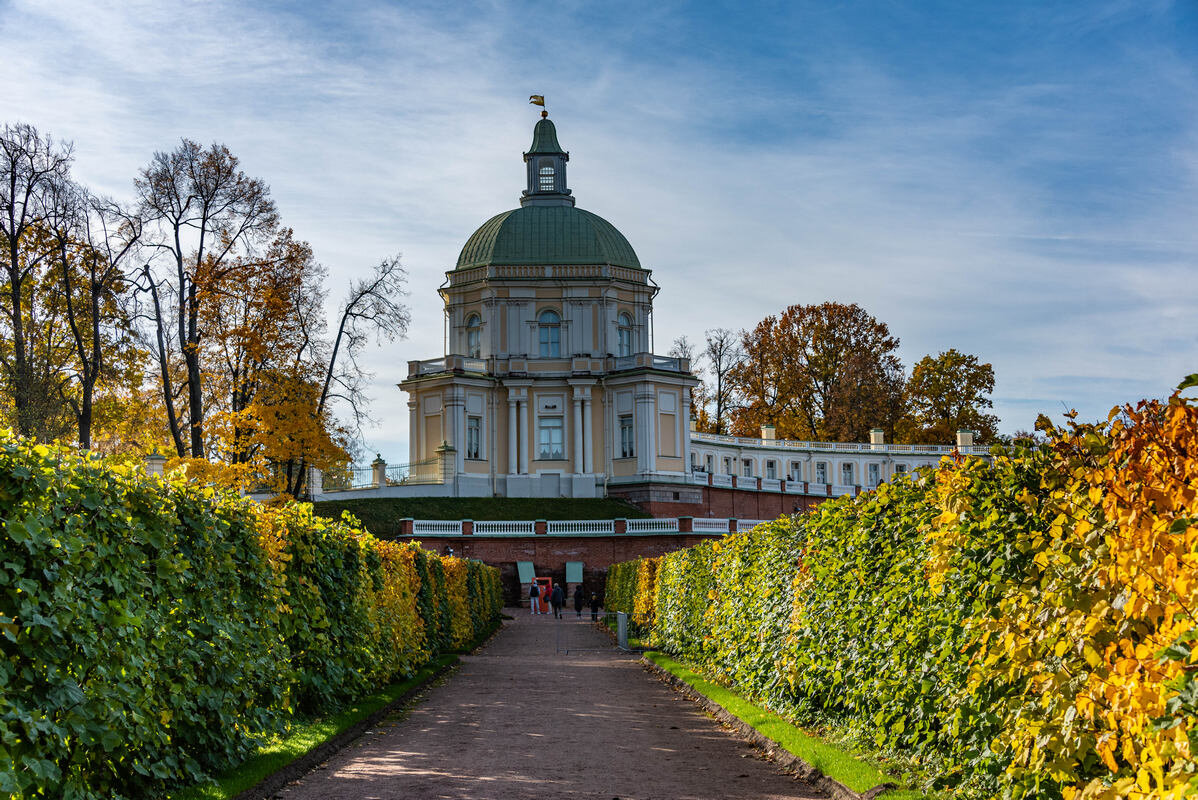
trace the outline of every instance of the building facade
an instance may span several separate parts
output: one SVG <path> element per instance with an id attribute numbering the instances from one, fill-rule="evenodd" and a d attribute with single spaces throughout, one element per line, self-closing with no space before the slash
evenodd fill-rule
<path id="1" fill-rule="evenodd" d="M 518 207 L 490 218 L 469 237 L 440 289 L 446 325 L 445 354 L 435 359 L 409 362 L 408 378 L 399 385 L 409 396 L 410 464 L 393 473 L 376 465 L 369 487 L 384 494 L 534 497 L 622 496 L 664 512 L 701 513 L 723 489 L 779 494 L 762 509 L 794 511 L 807 505 L 789 500 L 796 495 L 820 498 L 858 491 L 937 460 L 954 446 L 885 445 L 877 431 L 869 444 L 776 441 L 765 428 L 760 439 L 716 436 L 691 431 L 690 389 L 697 384 L 687 360 L 653 354 L 652 314 L 658 288 L 626 238 L 610 222 L 578 207 L 567 181 L 568 154 L 560 145 L 554 123 L 544 116 L 535 126 L 531 148 L 523 154 L 527 182 Z M 985 452 L 961 437 L 961 452 Z"/>

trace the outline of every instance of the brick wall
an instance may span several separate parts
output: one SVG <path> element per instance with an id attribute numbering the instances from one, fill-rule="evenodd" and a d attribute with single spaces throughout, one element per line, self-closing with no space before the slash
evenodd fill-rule
<path id="1" fill-rule="evenodd" d="M 781 515 L 809 511 L 827 498 L 772 492 L 716 487 L 685 487 L 678 493 L 678 500 L 673 499 L 675 492 L 667 485 L 651 486 L 611 487 L 608 496 L 624 498 L 656 517 L 670 517 L 681 516 L 750 519 L 774 519 Z"/>

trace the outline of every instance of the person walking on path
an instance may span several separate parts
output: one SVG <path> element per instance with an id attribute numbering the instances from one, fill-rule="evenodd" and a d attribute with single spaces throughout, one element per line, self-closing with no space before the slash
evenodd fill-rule
<path id="1" fill-rule="evenodd" d="M 573 597 L 577 617 L 581 619 L 582 610 L 584 606 L 584 594 L 582 584 L 577 584 Z"/>
<path id="2" fill-rule="evenodd" d="M 598 596 L 596 592 L 592 592 L 590 596 L 591 621 L 597 621 L 597 616 L 600 605 Z"/>
<path id="3" fill-rule="evenodd" d="M 555 618 L 561 618 L 561 609 L 564 603 L 564 592 L 560 584 L 555 584 L 551 596 L 551 602 Z"/>
<path id="4" fill-rule="evenodd" d="M 540 614 L 539 601 L 540 589 L 534 577 L 529 587 L 530 607 L 530 614 Z"/>

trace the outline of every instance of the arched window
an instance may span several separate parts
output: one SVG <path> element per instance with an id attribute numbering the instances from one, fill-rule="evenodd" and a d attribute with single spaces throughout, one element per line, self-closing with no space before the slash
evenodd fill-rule
<path id="1" fill-rule="evenodd" d="M 554 166 L 546 165 L 539 168 L 539 190 L 545 192 L 552 192 L 555 188 Z"/>
<path id="2" fill-rule="evenodd" d="M 561 354 L 560 341 L 560 317 L 555 311 L 548 309 L 541 312 L 538 317 L 539 339 L 539 355 L 543 358 L 559 358 Z"/>
<path id="3" fill-rule="evenodd" d="M 466 344 L 467 356 L 477 358 L 481 356 L 481 318 L 476 314 L 471 314 L 466 321 Z"/>
<path id="4" fill-rule="evenodd" d="M 626 312 L 618 315 L 618 356 L 628 356 L 632 355 L 632 317 Z"/>

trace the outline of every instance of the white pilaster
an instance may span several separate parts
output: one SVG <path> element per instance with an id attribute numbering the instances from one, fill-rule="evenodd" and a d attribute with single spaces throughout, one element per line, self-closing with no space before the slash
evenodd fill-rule
<path id="1" fill-rule="evenodd" d="M 518 409 L 519 402 L 513 395 L 509 394 L 508 403 L 509 408 L 507 433 L 508 443 L 508 474 L 516 474 L 519 468 L 518 459 L 519 446 Z"/>
<path id="2" fill-rule="evenodd" d="M 583 401 L 576 386 L 573 401 L 573 425 L 572 446 L 574 458 L 574 472 L 579 474 L 583 472 L 584 441 L 583 436 L 583 418 L 582 409 Z"/>
<path id="3" fill-rule="evenodd" d="M 585 443 L 585 460 L 584 464 L 585 472 L 589 474 L 594 473 L 594 467 L 592 415 L 592 401 L 588 398 L 584 400 L 583 415 L 583 439 Z"/>
<path id="4" fill-rule="evenodd" d="M 450 424 L 450 436 L 449 443 L 455 450 L 455 474 L 464 472 L 465 440 L 465 402 L 464 389 L 459 386 L 451 386 L 448 392 L 448 399 L 446 409 Z"/>
<path id="5" fill-rule="evenodd" d="M 519 472 L 527 474 L 529 470 L 528 465 L 528 454 L 530 447 L 528 432 L 528 424 L 529 408 L 526 400 L 518 416 L 519 444 Z"/>
<path id="6" fill-rule="evenodd" d="M 418 405 L 416 399 L 408 400 L 409 416 L 409 463 L 414 464 L 421 460 L 420 455 L 420 441 L 423 433 L 419 424 L 418 411 Z"/>

